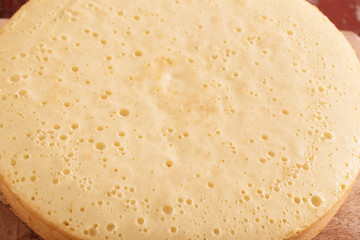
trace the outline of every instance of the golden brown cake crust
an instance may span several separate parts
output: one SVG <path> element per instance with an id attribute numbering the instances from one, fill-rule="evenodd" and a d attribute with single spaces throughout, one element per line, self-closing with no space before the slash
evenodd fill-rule
<path id="1" fill-rule="evenodd" d="M 288 240 L 308 240 L 313 238 L 318 234 L 320 233 L 323 228 L 327 225 L 336 214 L 345 201 L 354 185 L 357 179 L 358 178 L 356 178 L 351 185 L 346 191 L 344 194 L 334 206 L 317 221 L 304 230 L 298 233 L 294 236 L 287 239 Z M 360 173 L 356 176 L 359 177 Z"/>
<path id="2" fill-rule="evenodd" d="M 33 209 L 24 201 L 12 191 L 10 189 L 7 184 L 3 180 L 2 176 L 0 174 L 0 190 L 4 195 L 7 201 L 14 210 L 18 216 L 34 230 L 41 237 L 46 240 L 81 240 L 81 238 L 76 238 L 76 236 L 71 235 L 67 232 L 63 231 L 64 230 L 58 228 L 52 223 L 47 220 L 40 214 Z"/>
<path id="3" fill-rule="evenodd" d="M 4 194 L 7 200 L 11 206 L 22 220 L 26 222 L 35 232 L 43 238 L 47 240 L 82 240 L 74 236 L 70 235 L 66 232 L 62 231 L 61 229 L 57 229 L 55 225 L 45 219 L 39 214 L 23 202 L 11 191 L 9 189 L 0 176 L 0 189 Z M 346 191 L 338 202 L 323 216 L 316 222 L 314 223 L 306 229 L 298 233 L 294 233 L 298 235 L 296 235 L 287 239 L 288 240 L 309 240 L 311 239 L 321 232 L 321 231 L 331 220 L 335 216 L 337 212 L 345 201 L 356 181 L 356 178 L 351 185 Z"/>

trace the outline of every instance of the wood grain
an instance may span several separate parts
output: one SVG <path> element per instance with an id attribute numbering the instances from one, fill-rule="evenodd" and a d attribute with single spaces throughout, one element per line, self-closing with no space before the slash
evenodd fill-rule
<path id="1" fill-rule="evenodd" d="M 320 234 L 316 236 L 313 240 L 360 240 L 360 176 L 354 186 L 347 199 L 336 215 L 328 225 L 324 228 Z M 0 192 L 0 239 L 15 240 L 37 240 L 39 239 L 26 225 L 21 222 L 11 210 L 9 205 L 6 202 L 2 194 Z M 353 33 L 349 32 L 345 32 L 344 34 L 357 52 L 359 59 L 360 57 L 360 37 Z M 0 19 L 0 27 L 6 23 L 7 19 Z"/>
<path id="2" fill-rule="evenodd" d="M 353 188 L 345 202 L 336 215 L 332 220 L 313 240 L 360 240 L 360 176 L 356 182 Z"/>
<path id="3" fill-rule="evenodd" d="M 0 17 L 0 29 L 7 21 L 7 19 L 1 19 Z"/>
<path id="4" fill-rule="evenodd" d="M 29 230 L 29 228 L 18 219 L 5 204 L 0 204 L 0 239 L 13 240 L 39 240 L 39 238 L 33 232 Z"/>

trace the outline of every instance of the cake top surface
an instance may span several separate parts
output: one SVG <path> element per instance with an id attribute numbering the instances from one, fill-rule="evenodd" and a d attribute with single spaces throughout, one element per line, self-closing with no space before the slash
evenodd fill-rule
<path id="1" fill-rule="evenodd" d="M 359 75 L 359 64 L 354 52 L 341 34 L 318 10 L 302 0 L 218 0 L 206 1 L 184 0 L 169 1 L 113 0 L 100 1 L 70 0 L 58 1 L 32 0 L 17 13 L 0 33 L 0 178 L 19 198 L 60 231 L 69 233 L 75 238 L 112 239 L 279 239 L 292 237 L 315 222 L 335 204 L 349 187 L 359 171 Z"/>

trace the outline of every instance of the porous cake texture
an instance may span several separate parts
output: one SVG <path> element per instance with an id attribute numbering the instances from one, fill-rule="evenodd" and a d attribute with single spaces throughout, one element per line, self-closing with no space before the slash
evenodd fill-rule
<path id="1" fill-rule="evenodd" d="M 319 11 L 304 0 L 100 0 L 32 0 L 21 9 L 0 32 L 0 188 L 19 215 L 45 239 L 125 239 L 308 239 L 315 235 L 330 219 L 344 200 L 359 171 L 360 69 L 355 53 L 342 35 Z"/>

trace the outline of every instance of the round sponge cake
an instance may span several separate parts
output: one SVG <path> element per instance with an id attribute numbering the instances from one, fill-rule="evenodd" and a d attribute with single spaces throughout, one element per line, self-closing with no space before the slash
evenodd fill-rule
<path id="1" fill-rule="evenodd" d="M 353 50 L 339 31 L 315 8 L 303 0 L 211 0 L 207 1 L 185 0 L 91 0 L 68 0 L 58 1 L 32 0 L 21 9 L 0 32 L 0 188 L 19 215 L 45 239 L 310 239 L 331 219 L 344 200 L 359 172 L 360 132 L 360 65 Z"/>

